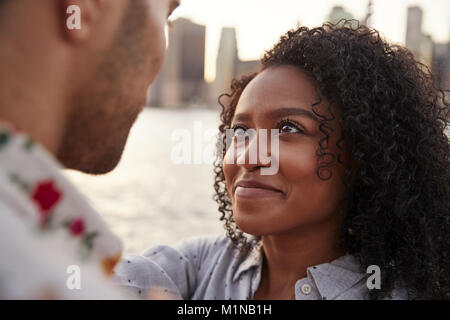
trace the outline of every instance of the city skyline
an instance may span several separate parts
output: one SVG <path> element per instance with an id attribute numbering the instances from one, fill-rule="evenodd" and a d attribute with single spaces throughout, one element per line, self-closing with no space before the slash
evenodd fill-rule
<path id="1" fill-rule="evenodd" d="M 152 88 L 149 101 L 150 105 L 165 108 L 188 108 L 192 106 L 210 108 L 217 106 L 217 96 L 228 91 L 232 79 L 259 70 L 259 59 L 243 61 L 238 53 L 237 29 L 233 27 L 222 27 L 217 56 L 215 60 L 216 76 L 214 81 L 205 81 L 206 62 L 206 26 L 195 23 L 185 18 L 178 18 L 172 22 L 168 35 L 168 53 L 162 70 Z M 424 13 L 421 7 L 411 6 L 406 9 L 407 13 L 406 30 L 404 42 L 407 48 L 415 55 L 416 59 L 424 63 L 432 70 L 437 86 L 443 89 L 450 89 L 450 41 L 443 43 L 433 41 L 432 37 L 423 29 Z M 326 17 L 326 21 L 337 22 L 342 19 L 356 19 L 363 22 L 371 20 L 372 7 L 368 1 L 366 9 L 366 16 L 356 17 L 342 6 L 334 6 Z"/>
<path id="2" fill-rule="evenodd" d="M 319 25 L 326 19 L 333 6 L 342 6 L 356 18 L 362 20 L 366 14 L 368 0 L 349 1 L 323 0 L 312 2 L 304 0 L 280 0 L 275 3 L 269 0 L 241 0 L 237 1 L 209 0 L 183 0 L 180 8 L 175 11 L 172 19 L 183 17 L 206 27 L 205 79 L 210 82 L 215 78 L 216 61 L 222 27 L 234 27 L 237 31 L 238 55 L 242 61 L 258 59 L 264 51 L 274 44 L 283 33 L 294 27 L 299 23 L 311 27 Z M 450 35 L 450 0 L 397 0 L 393 1 L 385 0 L 373 0 L 373 15 L 370 20 L 374 28 L 378 30 L 390 41 L 405 45 L 407 8 L 411 6 L 420 6 L 423 11 L 423 32 L 432 36 L 433 41 L 439 43 L 448 42 Z"/>

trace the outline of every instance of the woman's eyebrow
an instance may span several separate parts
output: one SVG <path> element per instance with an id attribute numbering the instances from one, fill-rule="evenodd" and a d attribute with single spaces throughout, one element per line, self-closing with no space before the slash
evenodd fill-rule
<path id="1" fill-rule="evenodd" d="M 232 122 L 232 123 L 235 122 L 245 122 L 249 121 L 251 117 L 250 116 L 249 114 L 243 113 L 238 113 L 240 114 L 237 114 L 233 117 Z"/>
<path id="2" fill-rule="evenodd" d="M 311 112 L 307 110 L 298 108 L 281 108 L 268 112 L 268 116 L 271 117 L 276 118 L 280 118 L 292 115 L 297 115 L 306 116 L 318 122 L 320 122 L 320 120 Z"/>
<path id="3" fill-rule="evenodd" d="M 320 120 L 311 112 L 307 110 L 298 108 L 282 108 L 274 110 L 267 112 L 267 116 L 271 118 L 280 118 L 293 115 L 297 115 L 306 116 L 310 118 L 315 121 L 320 122 Z M 245 122 L 249 121 L 251 118 L 250 114 L 244 113 L 239 113 L 234 116 L 232 120 L 232 124 L 234 122 Z"/>

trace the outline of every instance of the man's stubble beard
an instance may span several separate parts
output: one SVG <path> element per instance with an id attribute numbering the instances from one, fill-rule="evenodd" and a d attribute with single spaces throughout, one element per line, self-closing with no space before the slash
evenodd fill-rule
<path id="1" fill-rule="evenodd" d="M 131 127 L 144 106 L 146 89 L 142 87 L 135 80 L 145 69 L 147 47 L 142 35 L 146 17 L 143 10 L 136 4 L 141 1 L 130 1 L 130 6 L 125 14 L 116 39 L 93 75 L 92 80 L 74 94 L 70 104 L 70 112 L 67 118 L 64 135 L 58 150 L 57 157 L 66 168 L 78 170 L 90 174 L 105 174 L 114 169 L 120 161 Z"/>

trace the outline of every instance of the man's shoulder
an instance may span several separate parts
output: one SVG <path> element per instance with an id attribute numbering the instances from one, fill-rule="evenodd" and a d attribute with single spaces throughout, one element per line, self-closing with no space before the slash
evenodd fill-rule
<path id="1" fill-rule="evenodd" d="M 62 241 L 58 234 L 42 234 L 32 228 L 27 224 L 15 213 L 13 209 L 4 203 L 0 202 L 0 298 L 5 299 L 92 299 L 105 298 L 120 299 L 126 297 L 114 289 L 98 266 L 84 261 L 67 253 L 67 242 Z"/>
<path id="2" fill-rule="evenodd" d="M 49 155 L 25 135 L 0 128 L 0 172 L 0 295 L 10 298 L 42 298 L 42 288 L 48 288 L 49 293 L 43 293 L 50 298 L 55 291 L 57 298 L 75 298 L 80 291 L 68 291 L 66 284 L 68 266 L 77 266 L 83 269 L 84 288 L 88 288 L 93 283 L 106 281 L 105 275 L 119 258 L 121 251 L 121 242 L 109 229 L 106 224 L 88 202 L 62 174 L 58 165 Z M 92 293 L 91 297 L 100 292 L 93 287 L 89 292 L 85 291 L 82 296 L 87 297 Z M 107 297 L 102 294 L 98 297 Z"/>

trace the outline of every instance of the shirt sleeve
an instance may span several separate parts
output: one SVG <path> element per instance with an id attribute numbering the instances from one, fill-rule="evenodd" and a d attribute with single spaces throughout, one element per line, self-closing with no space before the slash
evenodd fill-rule
<path id="1" fill-rule="evenodd" d="M 190 300 L 195 291 L 199 280 L 199 271 L 201 266 L 208 263 L 212 245 L 218 237 L 212 236 L 187 239 L 172 247 L 164 245 L 156 246 L 147 250 L 141 255 L 134 254 L 125 256 L 116 267 L 114 279 L 121 285 L 128 288 L 129 290 L 142 297 L 154 299 L 181 299 Z"/>
<path id="2" fill-rule="evenodd" d="M 75 259 L 66 253 L 65 241 L 61 241 L 64 236 L 59 237 L 57 232 L 50 235 L 43 235 L 32 232 L 28 226 L 24 224 L 15 212 L 0 201 L 0 253 L 1 257 L 0 262 L 0 299 L 60 299 L 64 300 L 83 299 L 128 299 L 124 292 L 118 289 L 101 271 L 96 264 L 88 263 Z M 79 268 L 79 280 L 78 285 L 70 286 L 74 274 L 68 273 L 68 267 L 75 266 Z"/>

